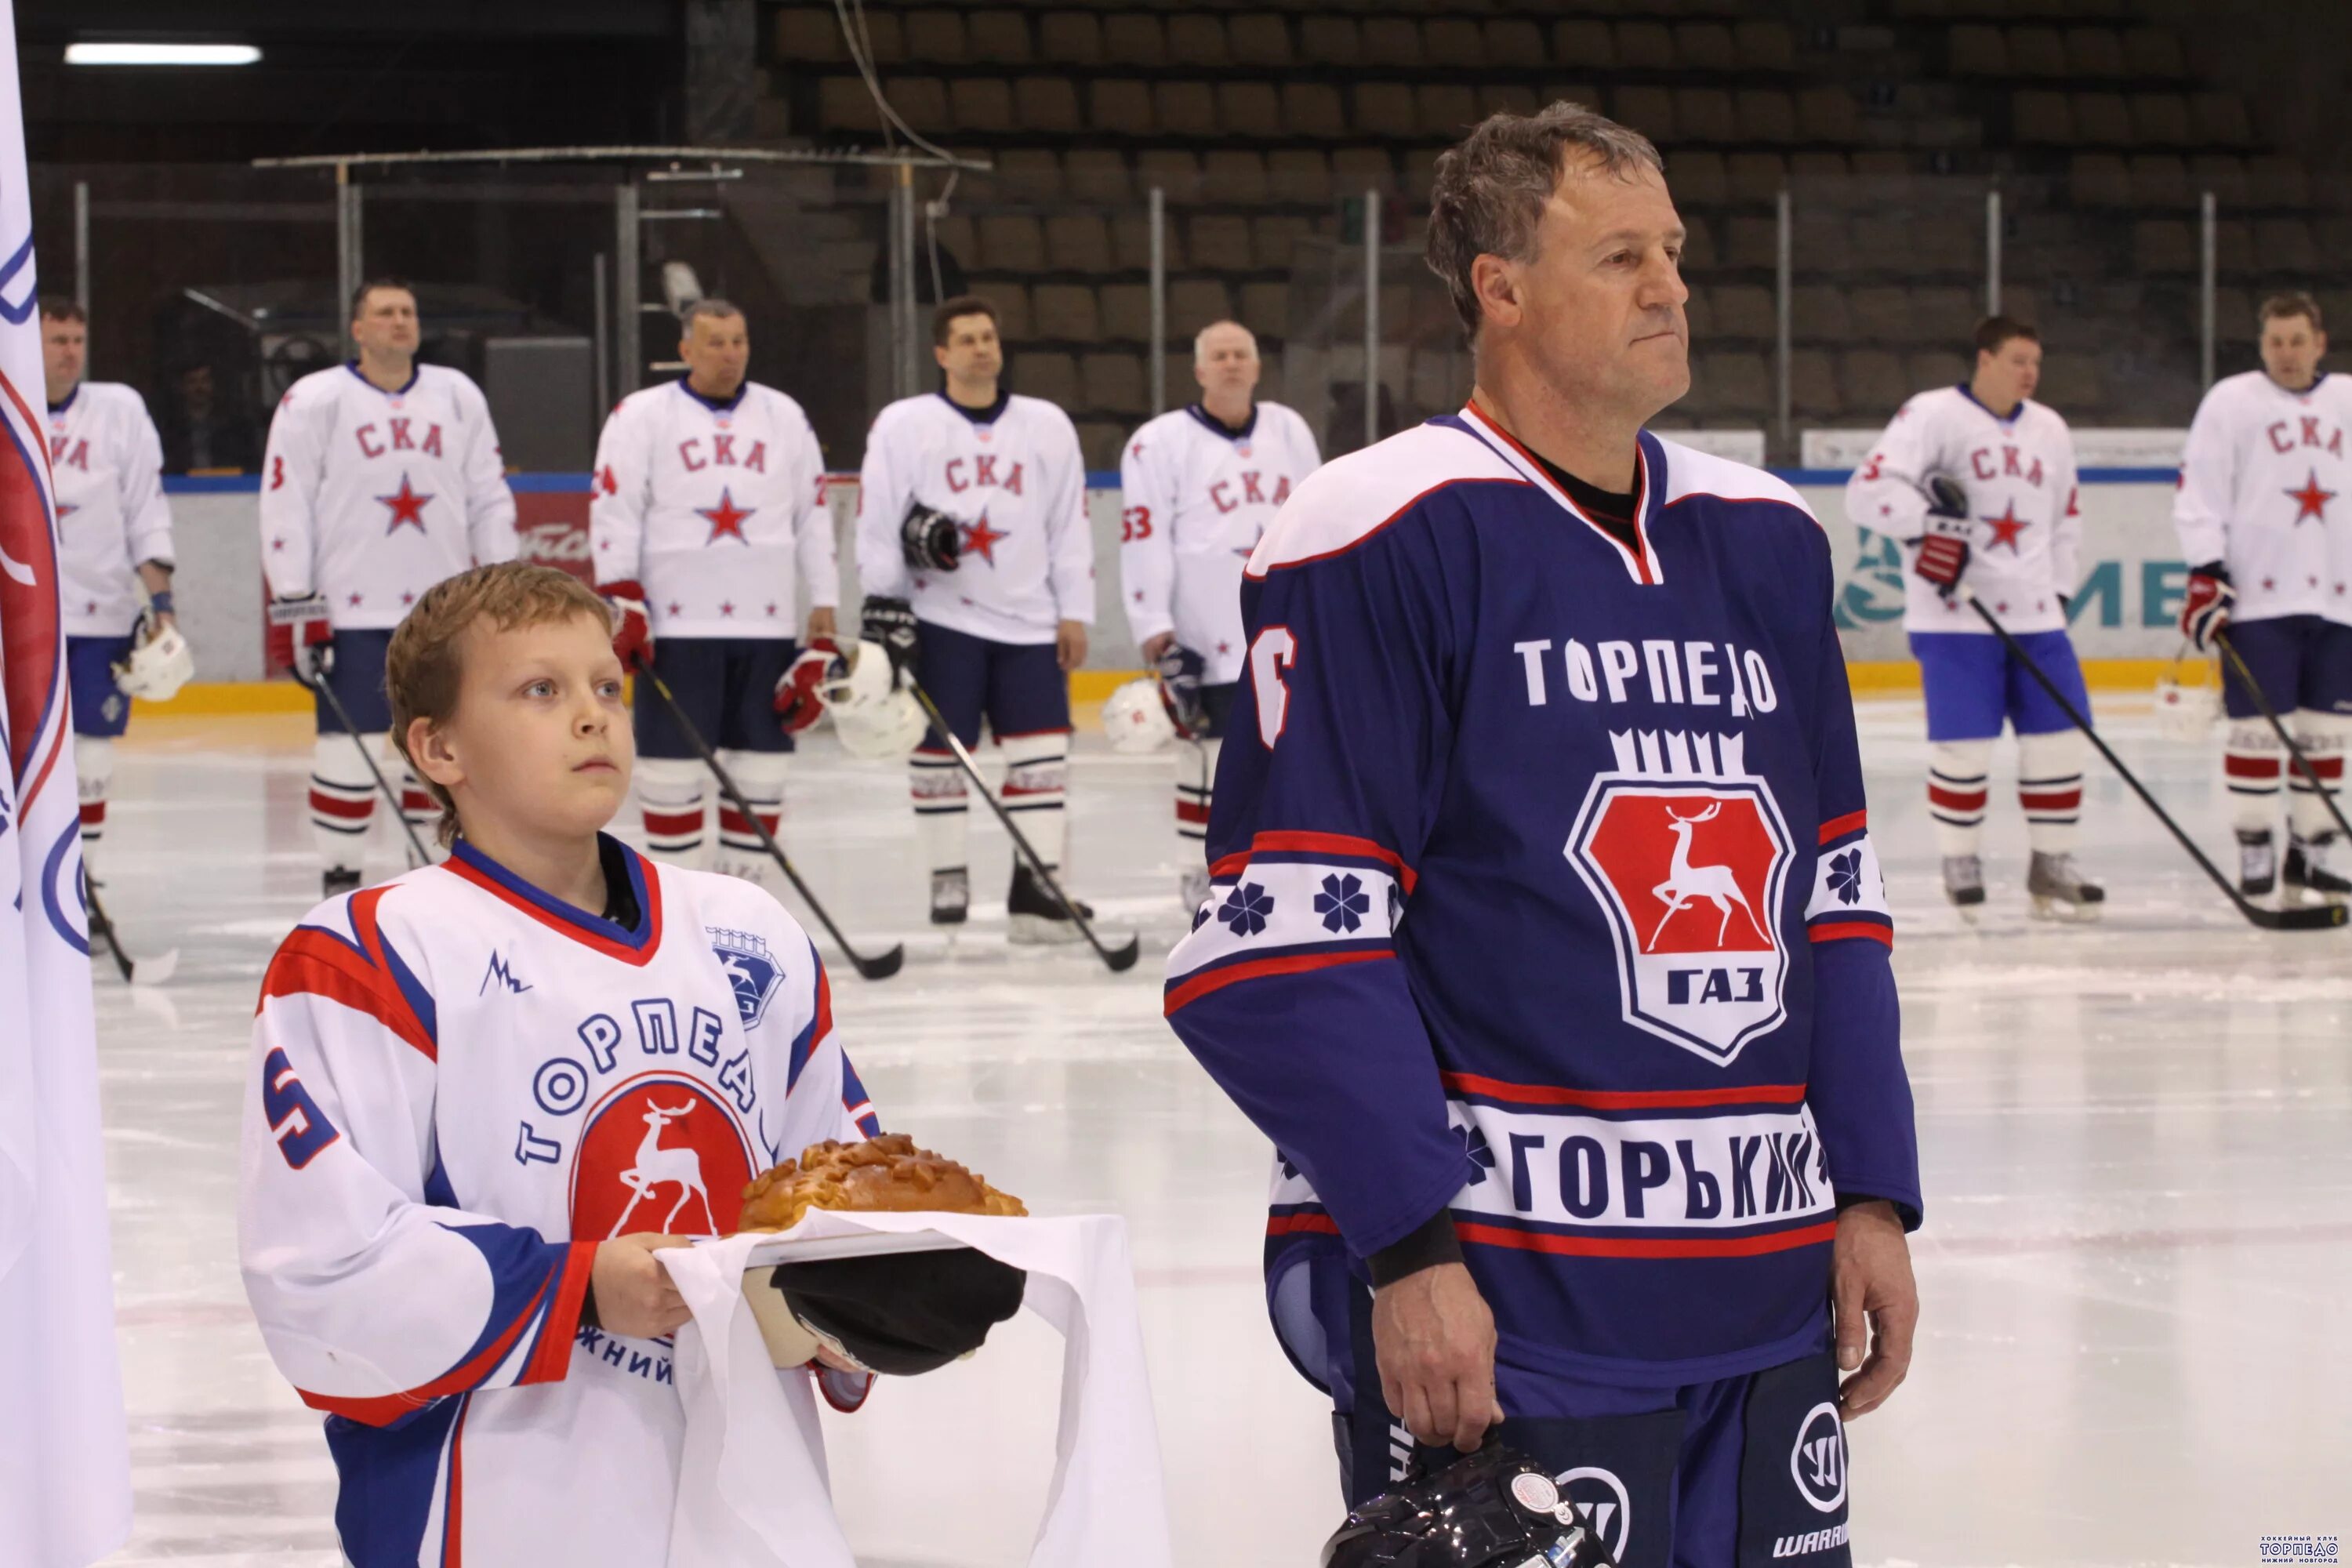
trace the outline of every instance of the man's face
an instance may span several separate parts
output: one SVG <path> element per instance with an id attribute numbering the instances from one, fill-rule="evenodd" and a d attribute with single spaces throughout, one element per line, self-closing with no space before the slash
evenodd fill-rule
<path id="1" fill-rule="evenodd" d="M 87 328 L 84 322 L 43 316 L 41 321 L 46 388 L 51 402 L 61 401 L 79 383 L 86 370 Z"/>
<path id="2" fill-rule="evenodd" d="M 210 367 L 198 365 L 184 373 L 180 383 L 183 405 L 191 415 L 201 416 L 209 414 L 215 404 L 215 388 Z"/>
<path id="3" fill-rule="evenodd" d="M 420 342 L 420 327 L 415 297 L 405 289 L 379 288 L 371 289 L 362 300 L 352 325 L 353 340 L 362 350 L 380 353 L 415 353 Z"/>
<path id="4" fill-rule="evenodd" d="M 2265 370 L 2278 384 L 2297 392 L 2310 385 L 2316 376 L 2318 364 L 2326 351 L 2326 337 L 2308 318 L 2300 314 L 2271 318 L 2263 323 L 2260 351 Z"/>
<path id="5" fill-rule="evenodd" d="M 695 318 L 680 345 L 680 355 L 698 388 L 724 399 L 740 387 L 747 374 L 749 354 L 748 327 L 741 315 L 718 316 L 705 315 Z"/>
<path id="6" fill-rule="evenodd" d="M 1004 359 L 993 319 L 982 314 L 952 317 L 949 323 L 947 342 L 934 348 L 935 360 L 951 380 L 966 382 L 991 379 L 1001 374 Z"/>
<path id="7" fill-rule="evenodd" d="M 1196 353 L 1195 376 L 1205 395 L 1223 400 L 1252 394 L 1259 381 L 1262 366 L 1254 335 L 1235 323 L 1212 327 L 1202 335 Z"/>
<path id="8" fill-rule="evenodd" d="M 2030 339 L 2011 336 L 1994 351 L 1979 351 L 1977 359 L 1977 381 L 1995 402 L 2009 405 L 2032 396 L 2038 387 L 2042 354 L 2041 344 Z"/>
<path id="9" fill-rule="evenodd" d="M 1572 404 L 1607 408 L 1643 422 L 1689 391 L 1688 336 L 1684 307 L 1690 294 L 1678 274 L 1685 234 L 1661 174 L 1646 167 L 1628 176 L 1612 173 L 1589 154 L 1572 151 L 1538 226 L 1533 256 L 1526 261 L 1481 257 L 1477 276 L 1489 333 L 1498 330 L 1523 343 L 1550 384 Z"/>
<path id="10" fill-rule="evenodd" d="M 412 732 L 411 753 L 428 757 L 431 775 L 458 796 L 466 815 L 525 826 L 531 837 L 575 837 L 593 834 L 618 814 L 627 795 L 634 757 L 633 734 L 622 697 L 622 672 L 604 618 L 583 614 L 558 622 L 505 629 L 478 622 L 462 633 L 462 674 L 456 712 L 438 728 L 446 757 L 428 754 Z"/>

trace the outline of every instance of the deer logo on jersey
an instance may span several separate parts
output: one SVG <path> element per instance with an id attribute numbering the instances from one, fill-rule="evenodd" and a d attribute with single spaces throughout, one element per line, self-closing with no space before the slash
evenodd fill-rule
<path id="1" fill-rule="evenodd" d="M 572 1173 L 571 1235 L 576 1239 L 604 1239 L 644 1230 L 695 1237 L 730 1233 L 739 1216 L 742 1192 L 753 1175 L 751 1150 L 731 1112 L 701 1084 L 684 1076 L 657 1072 L 631 1079 L 617 1088 L 589 1113 Z"/>
<path id="2" fill-rule="evenodd" d="M 1720 1064 L 1732 1062 L 1748 1041 L 1782 1023 L 1788 954 L 1776 921 L 1792 857 L 1790 836 L 1765 780 L 1746 773 L 1740 735 L 1644 731 L 1611 734 L 1618 766 L 1593 778 L 1563 853 L 1609 918 L 1618 960 L 1625 1021 Z"/>

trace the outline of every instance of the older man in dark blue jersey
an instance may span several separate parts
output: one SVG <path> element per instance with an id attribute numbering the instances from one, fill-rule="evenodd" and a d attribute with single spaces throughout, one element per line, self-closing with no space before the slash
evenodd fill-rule
<path id="1" fill-rule="evenodd" d="M 1904 1236 L 1922 1205 L 1883 887 L 1871 841 L 1824 534 L 1794 492 L 1769 475 L 1659 439 L 1643 426 L 1689 388 L 1680 224 L 1654 148 L 1628 129 L 1565 102 L 1533 116 L 1496 115 L 1438 163 L 1428 249 L 1475 349 L 1476 386 L 1466 407 L 1328 465 L 1301 485 L 1251 559 L 1244 591 L 1249 657 L 1208 828 L 1213 889 L 1171 961 L 1166 1007 L 1179 1036 L 1279 1151 L 1267 1275 L 1276 1328 L 1299 1367 L 1333 1394 L 1349 1498 L 1381 1491 L 1434 1447 L 1475 1448 L 1489 1429 L 1550 1466 L 1622 1563 L 1847 1563 L 1843 1420 L 1876 1406 L 1905 1376 L 1917 1308 Z"/>

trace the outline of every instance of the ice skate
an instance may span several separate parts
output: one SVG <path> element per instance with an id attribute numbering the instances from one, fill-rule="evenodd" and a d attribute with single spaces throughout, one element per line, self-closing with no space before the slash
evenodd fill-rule
<path id="1" fill-rule="evenodd" d="M 2277 856 L 2273 836 L 2269 832 L 2241 830 L 2238 835 L 2240 856 L 2239 889 L 2248 898 L 2264 897 L 2273 892 L 2277 881 Z"/>
<path id="2" fill-rule="evenodd" d="M 1010 941 L 1024 944 L 1062 944 L 1082 941 L 1082 934 L 1071 918 L 1070 910 L 1053 894 L 1024 861 L 1015 865 L 1007 901 Z M 1094 910 L 1081 900 L 1076 904 L 1077 914 L 1091 921 Z"/>
<path id="3" fill-rule="evenodd" d="M 1942 862 L 1944 887 L 1948 898 L 1966 921 L 1973 924 L 1985 898 L 1981 861 L 1978 855 L 1946 856 Z"/>
<path id="4" fill-rule="evenodd" d="M 967 921 L 970 900 L 970 883 L 968 868 L 960 867 L 932 871 L 930 879 L 929 921 L 936 925 L 956 925 Z"/>
<path id="5" fill-rule="evenodd" d="M 2341 903 L 2352 890 L 2352 880 L 2326 864 L 2327 850 L 2337 836 L 2329 833 L 2308 839 L 2292 836 L 2284 864 L 2283 879 L 2287 898 Z"/>
<path id="6" fill-rule="evenodd" d="M 2084 878 L 2070 852 L 2048 853 L 2037 851 L 2032 854 L 2026 886 L 2034 916 L 2039 919 L 2086 921 L 2097 919 L 2105 900 L 2105 888 Z"/>
<path id="7" fill-rule="evenodd" d="M 322 875 L 322 898 L 331 899 L 357 890 L 362 884 L 362 873 L 358 869 L 338 868 L 327 869 Z"/>

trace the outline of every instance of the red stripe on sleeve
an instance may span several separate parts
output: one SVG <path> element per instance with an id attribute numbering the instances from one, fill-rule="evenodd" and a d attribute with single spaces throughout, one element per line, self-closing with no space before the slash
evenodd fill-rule
<path id="1" fill-rule="evenodd" d="M 1255 853 L 1320 853 L 1344 858 L 1374 859 L 1392 867 L 1408 894 L 1412 890 L 1418 878 L 1398 853 L 1368 838 L 1306 831 L 1269 831 L 1255 836 L 1247 850 L 1225 857 L 1211 865 L 1212 877 L 1236 875 Z"/>
<path id="2" fill-rule="evenodd" d="M 1452 1090 L 1525 1105 L 1553 1105 L 1599 1110 L 1621 1110 L 1652 1109 L 1692 1109 L 1749 1104 L 1801 1104 L 1805 1098 L 1805 1084 L 1768 1084 L 1688 1090 L 1633 1091 L 1584 1090 L 1548 1085 L 1523 1085 L 1478 1075 L 1448 1071 L 1441 1075 L 1444 1087 Z"/>
<path id="3" fill-rule="evenodd" d="M 531 1356 L 517 1384 L 560 1381 L 565 1377 L 591 1279 L 598 1243 L 576 1240 L 569 1245 L 556 1291 Z"/>
<path id="4" fill-rule="evenodd" d="M 1297 1234 L 1325 1234 L 1336 1236 L 1339 1234 L 1338 1225 L 1327 1213 L 1298 1213 L 1286 1215 L 1269 1216 L 1266 1233 L 1269 1237 Z"/>
<path id="5" fill-rule="evenodd" d="M 1815 944 L 1852 938 L 1866 938 L 1892 949 L 1892 927 L 1873 922 L 1858 921 L 1817 923 L 1808 928 L 1809 939 Z"/>
<path id="6" fill-rule="evenodd" d="M 543 1285 L 541 1291 L 499 1338 L 477 1356 L 419 1388 L 397 1394 L 367 1397 L 325 1395 L 297 1389 L 306 1405 L 373 1426 L 386 1426 L 436 1399 L 472 1388 L 509 1354 L 524 1330 L 535 1321 L 549 1287 Z"/>
<path id="7" fill-rule="evenodd" d="M 1384 950 L 1303 954 L 1269 958 L 1204 972 L 1176 985 L 1167 994 L 1162 1011 L 1168 1016 L 1192 1002 L 1221 988 L 1246 980 L 1394 958 L 1392 950 Z"/>
<path id="8" fill-rule="evenodd" d="M 1465 1242 L 1562 1256 L 1639 1258 L 1685 1258 L 1749 1257 L 1832 1242 L 1837 1224 L 1832 1220 L 1806 1227 L 1765 1235 L 1717 1237 L 1667 1237 L 1570 1236 L 1522 1231 L 1479 1224 L 1456 1222 L 1456 1235 Z"/>
<path id="9" fill-rule="evenodd" d="M 1818 844 L 1825 845 L 1851 832 L 1861 830 L 1865 826 L 1866 810 L 1859 810 L 1829 819 L 1820 826 Z"/>

